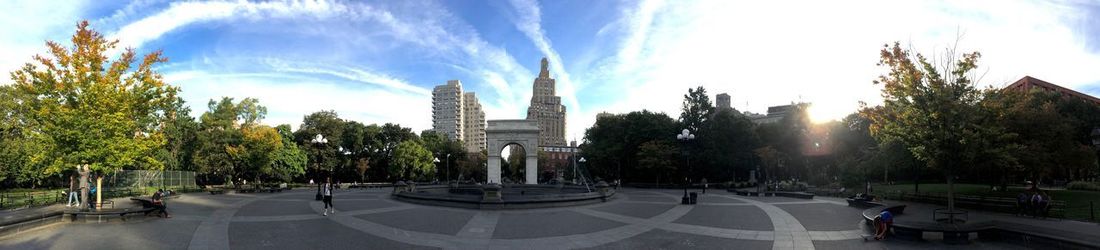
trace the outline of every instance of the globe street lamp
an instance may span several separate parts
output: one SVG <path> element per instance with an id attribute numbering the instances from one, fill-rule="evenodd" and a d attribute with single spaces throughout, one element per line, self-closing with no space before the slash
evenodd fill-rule
<path id="1" fill-rule="evenodd" d="M 695 139 L 695 135 L 690 133 L 689 129 L 683 129 L 680 134 L 676 135 L 677 140 L 681 141 L 683 146 L 681 147 L 685 160 L 685 164 L 688 168 L 688 173 L 685 177 L 684 192 L 681 203 L 686 205 L 690 203 L 688 195 L 688 185 L 690 184 L 690 180 L 691 170 L 689 158 L 687 154 L 687 145 L 690 141 Z"/>
<path id="2" fill-rule="evenodd" d="M 581 164 L 584 164 L 586 161 L 587 160 L 583 157 L 582 157 L 577 161 Z M 577 168 L 578 167 L 574 166 L 574 181 L 576 180 Z M 587 184 L 586 185 L 587 187 Z"/>
<path id="3" fill-rule="evenodd" d="M 315 196 L 315 200 L 322 200 L 321 187 L 320 171 L 321 165 L 321 160 L 324 158 L 320 156 L 321 152 L 320 151 L 323 146 L 328 143 L 327 138 L 324 138 L 321 134 L 317 134 L 314 138 L 309 141 L 318 148 L 318 153 L 317 172 L 317 192 Z"/>
<path id="4" fill-rule="evenodd" d="M 440 162 L 437 157 L 433 157 L 433 163 L 435 163 L 437 168 L 438 165 L 437 164 Z"/>

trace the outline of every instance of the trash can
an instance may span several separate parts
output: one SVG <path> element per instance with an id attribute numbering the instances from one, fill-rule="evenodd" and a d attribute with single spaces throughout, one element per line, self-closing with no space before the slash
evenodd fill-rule
<path id="1" fill-rule="evenodd" d="M 692 204 L 696 204 L 697 202 L 698 193 L 696 192 L 691 192 L 690 194 L 689 203 Z"/>

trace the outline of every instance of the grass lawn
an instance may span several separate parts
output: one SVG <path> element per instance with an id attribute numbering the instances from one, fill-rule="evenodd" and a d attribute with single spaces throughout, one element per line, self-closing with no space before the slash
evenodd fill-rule
<path id="1" fill-rule="evenodd" d="M 1095 202 L 1095 212 L 1097 217 L 1100 217 L 1100 192 L 1096 191 L 1070 190 L 1046 190 L 1054 199 L 1066 201 L 1066 209 L 1065 214 L 1068 219 L 1090 219 L 1090 202 Z M 991 191 L 988 184 L 955 184 L 956 194 L 969 195 L 998 196 L 1003 197 L 1014 197 L 1026 188 L 1022 186 L 1009 186 L 1007 191 Z M 883 185 L 873 184 L 874 192 L 879 193 L 898 191 L 910 193 L 914 191 L 914 184 Z M 919 189 L 921 193 L 947 193 L 947 189 L 948 185 L 943 183 L 937 183 L 933 184 L 920 184 Z"/>

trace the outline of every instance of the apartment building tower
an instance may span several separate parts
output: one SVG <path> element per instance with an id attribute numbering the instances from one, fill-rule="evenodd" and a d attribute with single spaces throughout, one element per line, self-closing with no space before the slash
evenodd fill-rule
<path id="1" fill-rule="evenodd" d="M 467 151 L 476 152 L 485 148 L 485 129 L 486 125 L 485 114 L 474 92 L 464 92 L 460 80 L 449 80 L 446 84 L 435 86 L 432 92 L 432 130 L 444 134 L 450 139 L 463 141 Z"/>

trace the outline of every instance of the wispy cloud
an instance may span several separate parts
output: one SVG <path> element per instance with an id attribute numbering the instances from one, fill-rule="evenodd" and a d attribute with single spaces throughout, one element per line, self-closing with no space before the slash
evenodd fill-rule
<path id="1" fill-rule="evenodd" d="M 404 81 L 385 74 L 372 72 L 368 70 L 359 68 L 344 66 L 321 65 L 304 63 L 289 62 L 274 58 L 266 58 L 259 60 L 270 67 L 273 71 L 280 72 L 319 74 L 331 75 L 345 80 L 377 85 L 392 89 L 405 91 L 422 96 L 431 96 L 431 90 L 408 83 Z"/>
<path id="2" fill-rule="evenodd" d="M 298 20 L 305 22 L 324 20 L 337 20 L 371 24 L 367 33 L 384 32 L 384 39 L 394 39 L 389 41 L 363 35 L 357 30 L 329 30 L 325 33 L 348 36 L 352 39 L 365 39 L 361 43 L 380 43 L 397 42 L 412 45 L 435 59 L 462 65 L 480 79 L 460 79 L 467 83 L 476 82 L 485 83 L 485 87 L 469 89 L 491 90 L 491 94 L 479 93 L 491 118 L 513 118 L 523 113 L 522 87 L 529 84 L 531 73 L 503 49 L 492 45 L 480 37 L 475 29 L 443 8 L 432 3 L 395 3 L 385 6 L 375 4 L 320 1 L 272 2 L 239 2 L 177 2 L 146 16 L 134 17 L 135 13 L 124 11 L 117 12 L 103 23 L 125 20 L 111 36 L 119 39 L 126 46 L 139 47 L 189 25 L 208 23 L 234 24 L 243 23 L 262 23 L 268 20 Z M 314 59 L 316 61 L 302 63 L 285 60 L 267 62 L 275 72 L 331 75 L 346 80 L 365 82 L 390 89 L 415 94 L 417 100 L 430 104 L 430 99 L 422 96 L 431 94 L 429 88 L 421 86 L 429 83 L 410 83 L 392 75 L 353 64 L 339 67 L 325 66 L 339 63 Z M 421 113 L 423 120 L 430 121 L 430 112 Z M 458 76 L 444 76 L 439 79 L 452 79 Z M 413 127 L 417 129 L 425 129 L 430 127 Z"/>
<path id="3" fill-rule="evenodd" d="M 571 79 L 569 74 L 563 66 L 561 57 L 553 48 L 541 25 L 541 11 L 537 2 L 533 0 L 512 0 L 510 2 L 516 12 L 514 19 L 515 26 L 529 38 L 543 54 L 547 56 L 550 64 L 550 69 L 556 76 L 556 80 L 562 90 L 557 93 L 566 100 L 569 110 L 575 112 L 582 110 L 581 106 L 576 97 L 576 87 Z"/>

